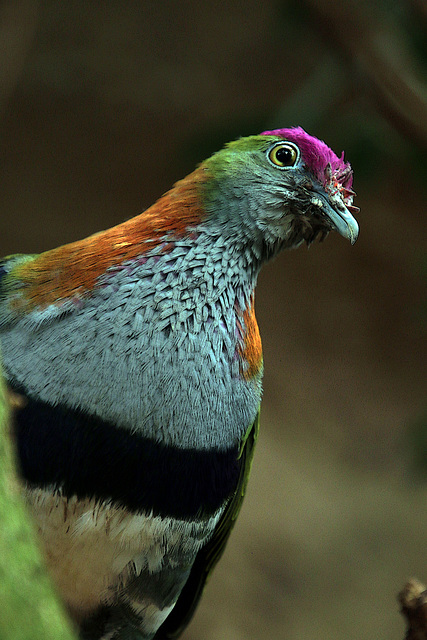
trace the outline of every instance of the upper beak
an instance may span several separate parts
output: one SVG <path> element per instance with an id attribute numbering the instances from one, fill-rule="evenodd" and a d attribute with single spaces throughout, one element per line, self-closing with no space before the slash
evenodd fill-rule
<path id="1" fill-rule="evenodd" d="M 336 230 L 344 237 L 350 240 L 352 245 L 356 242 L 359 232 L 359 227 L 356 220 L 345 205 L 340 194 L 333 194 L 328 197 L 324 192 L 316 192 L 316 204 L 329 219 Z"/>

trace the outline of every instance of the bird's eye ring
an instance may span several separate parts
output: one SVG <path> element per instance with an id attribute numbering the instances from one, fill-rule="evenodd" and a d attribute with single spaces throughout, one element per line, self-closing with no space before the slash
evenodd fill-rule
<path id="1" fill-rule="evenodd" d="M 270 162 L 276 167 L 282 169 L 293 167 L 297 162 L 300 156 L 299 148 L 293 143 L 284 141 L 276 143 L 268 149 L 267 156 Z"/>

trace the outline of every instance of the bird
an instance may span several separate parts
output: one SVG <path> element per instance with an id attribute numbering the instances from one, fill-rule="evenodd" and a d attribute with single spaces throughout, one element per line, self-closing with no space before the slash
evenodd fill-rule
<path id="1" fill-rule="evenodd" d="M 355 216 L 352 166 L 323 142 L 297 126 L 237 138 L 206 159 L 141 214 L 81 240 L 33 255 L 14 254 L 0 261 L 0 342 L 7 385 L 21 400 L 15 414 L 13 433 L 19 463 L 21 488 L 40 537 L 49 573 L 83 640 L 169 640 L 179 637 L 193 616 L 207 580 L 221 556 L 240 510 L 246 488 L 259 428 L 263 367 L 262 344 L 255 314 L 254 290 L 261 267 L 282 251 L 323 239 L 333 230 L 354 244 L 360 231 Z"/>

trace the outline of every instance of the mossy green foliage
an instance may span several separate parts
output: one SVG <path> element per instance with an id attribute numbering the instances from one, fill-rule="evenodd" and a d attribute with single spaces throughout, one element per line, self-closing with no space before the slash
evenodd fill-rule
<path id="1" fill-rule="evenodd" d="M 75 640 L 75 636 L 45 571 L 32 524 L 29 518 L 17 485 L 13 450 L 9 430 L 9 409 L 2 377 L 0 371 L 0 636 L 1 640 Z"/>

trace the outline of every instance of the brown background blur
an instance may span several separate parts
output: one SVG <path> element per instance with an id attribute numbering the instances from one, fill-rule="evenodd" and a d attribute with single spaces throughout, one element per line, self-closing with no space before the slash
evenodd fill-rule
<path id="1" fill-rule="evenodd" d="M 209 584 L 196 617 L 184 636 L 186 640 L 343 639 L 401 640 L 404 634 L 395 594 L 413 574 L 427 581 L 427 428 L 425 300 L 427 166 L 426 55 L 427 11 L 422 1 L 390 2 L 235 0 L 227 2 L 114 0 L 110 2 L 9 0 L 0 5 L 0 254 L 42 251 L 108 227 L 139 213 L 200 161 L 230 139 L 269 128 L 301 125 L 347 157 L 354 167 L 361 232 L 354 248 L 335 233 L 323 244 L 284 254 L 263 270 L 257 290 L 257 311 L 265 353 L 265 387 L 261 433 L 247 499 L 224 557 Z"/>

